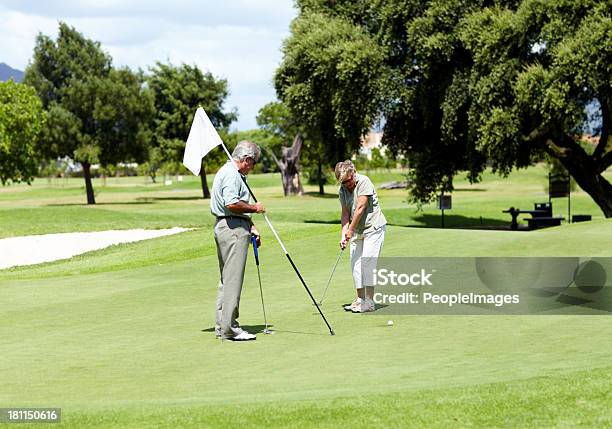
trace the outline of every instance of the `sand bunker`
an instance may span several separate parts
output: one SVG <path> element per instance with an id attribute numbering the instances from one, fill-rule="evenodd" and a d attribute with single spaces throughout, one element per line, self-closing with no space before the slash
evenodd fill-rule
<path id="1" fill-rule="evenodd" d="M 0 239 L 0 270 L 16 266 L 36 264 L 70 258 L 83 253 L 108 247 L 116 244 L 133 242 L 175 234 L 190 230 L 186 228 L 176 227 L 171 229 L 149 230 L 142 229 L 124 230 L 116 230 L 92 232 L 63 233 L 15 237 Z"/>

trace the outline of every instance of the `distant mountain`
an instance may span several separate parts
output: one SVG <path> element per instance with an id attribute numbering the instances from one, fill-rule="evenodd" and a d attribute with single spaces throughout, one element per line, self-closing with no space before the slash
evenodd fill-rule
<path id="1" fill-rule="evenodd" d="M 0 63 L 0 81 L 7 81 L 11 78 L 16 82 L 21 82 L 24 76 L 24 72 L 19 70 L 14 69 L 4 63 Z"/>

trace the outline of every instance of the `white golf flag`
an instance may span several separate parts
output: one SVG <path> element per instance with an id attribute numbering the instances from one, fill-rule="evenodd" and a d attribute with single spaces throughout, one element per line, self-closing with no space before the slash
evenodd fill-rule
<path id="1" fill-rule="evenodd" d="M 202 107 L 197 108 L 187 141 L 184 154 L 183 163 L 194 175 L 199 175 L 201 168 L 201 161 L 203 157 L 215 147 L 222 144 L 222 140 Z"/>

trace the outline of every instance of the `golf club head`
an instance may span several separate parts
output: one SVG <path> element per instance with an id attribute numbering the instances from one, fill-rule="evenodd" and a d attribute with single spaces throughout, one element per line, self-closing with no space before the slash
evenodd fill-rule
<path id="1" fill-rule="evenodd" d="M 275 332 L 267 328 L 262 331 L 264 334 L 273 335 Z"/>

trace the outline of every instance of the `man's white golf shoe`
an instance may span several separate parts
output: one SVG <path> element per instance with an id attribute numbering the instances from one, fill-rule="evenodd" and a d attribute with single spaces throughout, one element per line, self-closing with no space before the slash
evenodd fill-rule
<path id="1" fill-rule="evenodd" d="M 256 340 L 256 335 L 248 333 L 247 331 L 242 331 L 241 333 L 233 337 L 229 338 L 228 339 L 228 340 L 235 341 L 251 341 Z"/>

